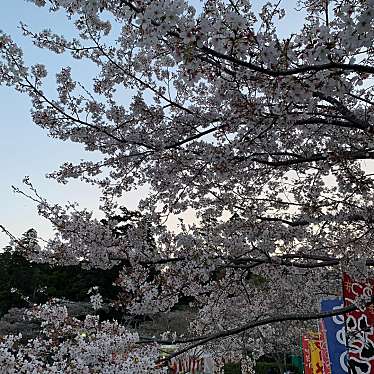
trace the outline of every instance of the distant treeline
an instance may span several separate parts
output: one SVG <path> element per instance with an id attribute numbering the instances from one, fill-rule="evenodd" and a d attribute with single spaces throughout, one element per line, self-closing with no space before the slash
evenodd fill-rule
<path id="1" fill-rule="evenodd" d="M 0 317 L 13 307 L 26 307 L 36 303 L 43 303 L 52 298 L 62 298 L 73 301 L 89 301 L 89 296 L 87 293 L 90 288 L 97 285 L 104 301 L 115 300 L 119 289 L 113 287 L 113 283 L 118 275 L 118 266 L 108 270 L 94 269 L 84 269 L 79 266 L 74 266 L 54 267 L 47 264 L 31 263 L 20 253 L 5 249 L 4 253 L 0 253 Z"/>

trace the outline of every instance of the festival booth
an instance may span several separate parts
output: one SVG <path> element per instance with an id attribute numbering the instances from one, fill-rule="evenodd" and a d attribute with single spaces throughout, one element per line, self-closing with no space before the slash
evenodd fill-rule
<path id="1" fill-rule="evenodd" d="M 185 354 L 171 359 L 169 366 L 169 374 L 216 374 L 218 367 L 215 363 L 213 358 L 209 355 L 205 354 L 197 355 L 193 355 Z M 165 357 L 169 354 L 174 352 L 177 348 L 177 346 L 171 345 L 166 345 L 162 346 L 161 345 L 160 354 L 161 357 Z"/>

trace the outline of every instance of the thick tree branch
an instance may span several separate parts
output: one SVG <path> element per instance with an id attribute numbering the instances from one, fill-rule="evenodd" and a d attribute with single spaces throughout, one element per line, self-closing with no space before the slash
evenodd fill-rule
<path id="1" fill-rule="evenodd" d="M 177 339 L 173 341 L 169 340 L 160 340 L 149 338 L 143 339 L 148 342 L 157 342 L 161 344 L 180 344 L 193 343 L 171 354 L 164 359 L 161 359 L 160 362 L 167 362 L 171 359 L 180 355 L 190 350 L 213 341 L 229 337 L 260 326 L 279 322 L 300 321 L 307 321 L 316 320 L 339 315 L 344 315 L 359 308 L 354 304 L 327 312 L 305 313 L 296 313 L 277 315 L 249 322 L 239 327 L 217 332 L 212 334 L 203 336 L 183 339 Z M 367 306 L 374 303 L 374 295 L 366 305 Z"/>
<path id="2" fill-rule="evenodd" d="M 264 74 L 269 76 L 276 77 L 288 76 L 295 75 L 303 73 L 311 72 L 315 72 L 327 70 L 340 70 L 346 72 L 354 72 L 361 73 L 374 74 L 374 67 L 366 65 L 356 64 L 347 64 L 332 62 L 323 64 L 315 65 L 307 65 L 301 66 L 297 68 L 285 70 L 275 70 L 262 67 L 236 58 L 230 55 L 224 54 L 205 46 L 204 46 L 199 49 L 204 52 L 208 55 L 213 56 L 222 60 L 228 61 L 238 66 L 244 67 L 252 71 Z"/>
<path id="3" fill-rule="evenodd" d="M 247 160 L 261 164 L 275 167 L 288 166 L 300 164 L 305 164 L 313 162 L 317 162 L 329 160 L 333 161 L 348 160 L 359 160 L 370 159 L 374 158 L 374 154 L 372 150 L 368 151 L 364 151 L 352 152 L 348 151 L 348 152 L 335 153 L 331 152 L 325 153 L 321 153 L 308 156 L 302 156 L 285 160 L 275 160 L 273 161 L 251 156 L 245 157 L 235 157 L 235 160 L 238 160 L 240 162 Z M 279 154 L 267 154 L 271 157 L 277 156 Z"/>
<path id="4" fill-rule="evenodd" d="M 351 110 L 350 110 L 338 100 L 332 97 L 319 92 L 317 92 L 313 95 L 329 103 L 334 106 L 343 117 L 358 128 L 362 130 L 369 130 L 373 131 L 373 126 L 366 121 L 363 121 L 356 117 Z"/>

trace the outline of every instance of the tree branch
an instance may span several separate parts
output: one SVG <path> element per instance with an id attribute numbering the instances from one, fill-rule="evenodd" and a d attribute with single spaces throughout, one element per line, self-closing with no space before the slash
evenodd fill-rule
<path id="1" fill-rule="evenodd" d="M 250 70 L 270 76 L 274 77 L 278 77 L 296 75 L 301 73 L 312 72 L 316 72 L 325 70 L 338 69 L 344 71 L 362 73 L 374 74 L 374 67 L 366 65 L 354 64 L 347 64 L 332 62 L 323 64 L 315 65 L 307 65 L 301 66 L 297 68 L 285 70 L 274 70 L 266 68 L 241 60 L 229 55 L 224 54 L 205 46 L 204 46 L 199 49 L 204 52 L 208 55 L 224 60 L 231 62 L 236 65 L 244 67 Z"/>
<path id="2" fill-rule="evenodd" d="M 161 344 L 180 344 L 193 343 L 171 354 L 167 357 L 158 361 L 161 363 L 166 363 L 171 359 L 180 355 L 190 350 L 215 340 L 217 340 L 241 333 L 250 329 L 261 326 L 278 322 L 297 321 L 307 321 L 321 319 L 334 316 L 347 314 L 358 309 L 357 305 L 351 304 L 351 305 L 330 311 L 326 312 L 306 313 L 295 313 L 272 316 L 254 321 L 249 322 L 241 326 L 223 331 L 218 332 L 208 335 L 171 341 L 172 340 L 159 340 L 150 338 L 146 340 L 149 342 L 157 342 Z M 374 302 L 374 295 L 366 305 L 366 307 Z"/>

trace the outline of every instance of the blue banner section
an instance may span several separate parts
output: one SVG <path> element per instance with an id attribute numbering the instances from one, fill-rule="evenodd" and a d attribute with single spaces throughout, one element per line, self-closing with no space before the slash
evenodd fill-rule
<path id="1" fill-rule="evenodd" d="M 344 374 L 348 373 L 347 362 L 347 354 L 345 342 L 345 331 L 344 316 L 342 315 L 326 318 L 323 321 L 326 331 L 327 343 L 330 360 L 331 370 L 332 374 Z M 334 299 L 321 300 L 321 311 L 325 312 L 340 308 L 344 306 L 343 298 L 338 298 Z"/>

